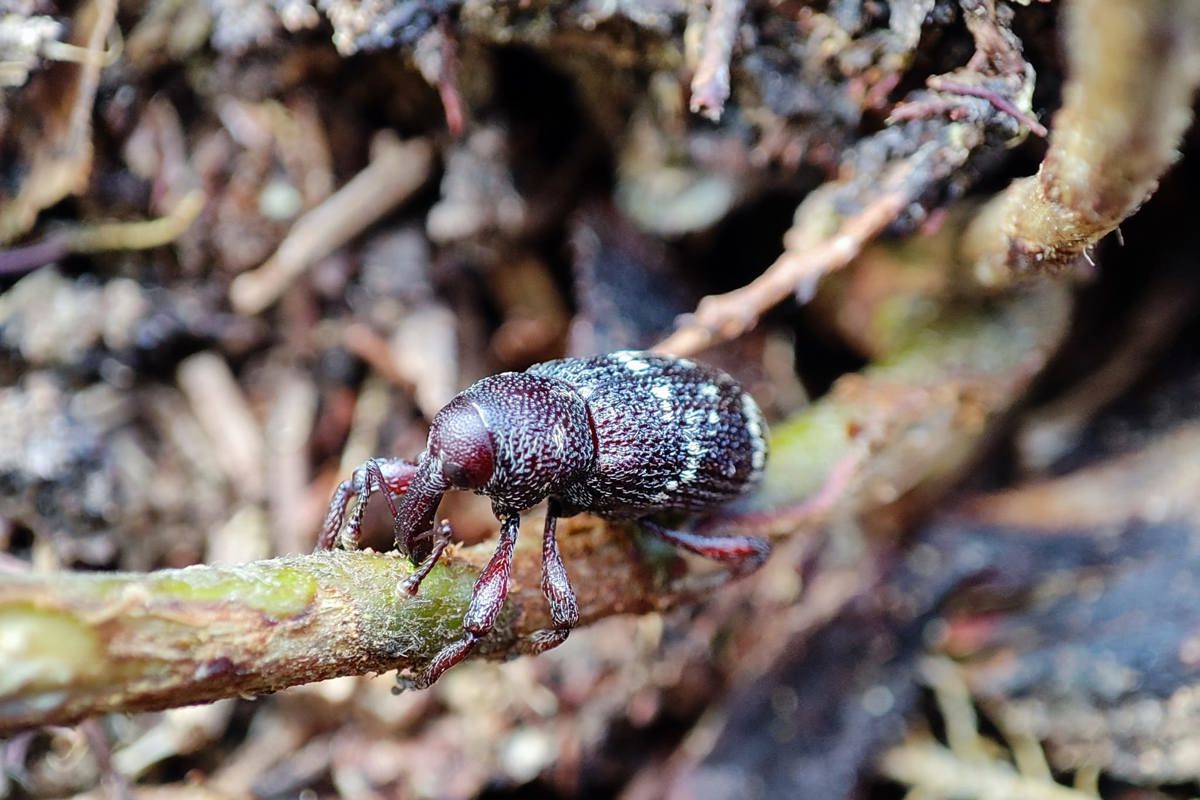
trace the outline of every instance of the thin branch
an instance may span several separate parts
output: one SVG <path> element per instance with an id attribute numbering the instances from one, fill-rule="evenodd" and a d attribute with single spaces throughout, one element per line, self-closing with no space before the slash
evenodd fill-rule
<path id="1" fill-rule="evenodd" d="M 941 76 L 931 76 L 927 81 L 927 86 L 932 90 L 975 97 L 986 100 L 998 109 L 1012 117 L 1038 137 L 1044 138 L 1048 135 L 1048 131 L 1033 114 L 1019 108 L 1013 101 L 996 91 L 983 86 L 976 86 Z"/>
<path id="2" fill-rule="evenodd" d="M 0 243 L 7 243 L 30 229 L 35 223 L 40 212 L 71 194 L 79 192 L 87 185 L 92 163 L 92 113 L 102 67 L 106 65 L 105 44 L 113 27 L 117 8 L 117 0 L 93 0 L 80 6 L 72 23 L 82 47 L 74 51 L 78 64 L 60 65 L 60 69 L 76 70 L 72 80 L 54 93 L 59 101 L 42 114 L 41 126 L 47 137 L 34 152 L 29 170 L 15 199 L 0 208 Z M 94 56 L 79 55 L 81 50 Z"/>
<path id="3" fill-rule="evenodd" d="M 1071 81 L 1064 87 L 1064 106 L 1053 118 L 1050 147 L 1037 175 L 1018 180 L 982 208 L 964 234 L 960 253 L 976 281 L 987 286 L 1004 286 L 1022 274 L 1060 269 L 1070 265 L 1148 199 L 1163 174 L 1176 158 L 1178 145 L 1192 118 L 1191 103 L 1200 75 L 1200 5 L 1191 0 L 1075 0 L 1065 11 Z"/>
<path id="4" fill-rule="evenodd" d="M 884 753 L 878 766 L 882 775 L 934 797 L 977 798 L 982 799 L 1000 797 L 1025 798 L 1029 800 L 1097 800 L 1095 795 L 1055 783 L 1038 776 L 1021 775 L 1010 763 L 997 760 L 965 760 L 948 749 L 930 741 L 904 743 Z"/>
<path id="5" fill-rule="evenodd" d="M 201 566 L 143 574 L 75 573 L 4 575 L 0 592 L 0 736 L 26 726 L 65 723 L 102 712 L 153 710 L 241 695 L 272 692 L 293 685 L 335 677 L 419 666 L 456 636 L 474 581 L 490 553 L 490 544 L 454 552 L 429 576 L 414 599 L 396 589 L 413 570 L 408 560 L 396 555 L 335 551 L 225 567 Z M 590 521 L 581 521 L 563 541 L 563 553 L 576 583 L 585 622 L 619 613 L 643 613 L 679 601 L 688 591 L 686 582 L 668 585 L 665 576 L 632 556 L 632 541 Z M 551 625 L 539 584 L 537 548 L 528 548 L 518 559 L 512 588 L 496 631 L 482 646 L 483 654 L 515 653 L 534 631 Z"/>
<path id="6" fill-rule="evenodd" d="M 458 54 L 458 43 L 447 16 L 443 14 L 439 19 L 438 28 L 441 43 L 440 54 L 441 66 L 436 85 L 443 108 L 448 130 L 452 137 L 460 138 L 465 130 L 466 118 L 459 80 L 460 62 Z"/>
<path id="7" fill-rule="evenodd" d="M 695 74 L 691 83 L 690 111 L 714 121 L 719 121 L 730 92 L 730 59 L 737 36 L 738 27 L 745 5 L 745 0 L 712 0 L 709 16 L 705 27 L 704 38 Z"/>
<path id="8" fill-rule="evenodd" d="M 72 253 L 91 253 L 120 250 L 140 250 L 163 246 L 172 242 L 187 230 L 203 210 L 207 197 L 202 190 L 193 189 L 182 196 L 167 215 L 155 219 L 125 222 L 93 223 L 70 228 L 62 233 L 66 248 Z"/>
<path id="9" fill-rule="evenodd" d="M 785 236 L 785 251 L 759 278 L 744 287 L 725 294 L 708 296 L 702 299 L 695 313 L 682 319 L 679 328 L 654 349 L 661 352 L 688 356 L 720 341 L 736 338 L 754 327 L 765 311 L 792 295 L 811 296 L 820 277 L 844 266 L 858 256 L 864 246 L 875 238 L 897 218 L 927 185 L 922 170 L 937 153 L 926 147 L 910 158 L 892 166 L 879 182 L 873 198 L 856 213 L 840 220 L 836 210 L 843 186 L 839 184 L 822 187 L 807 198 L 797 211 L 797 223 Z M 832 219 L 835 226 L 833 234 L 823 230 Z"/>
<path id="10" fill-rule="evenodd" d="M 236 310 L 245 315 L 257 314 L 272 304 L 310 267 L 404 202 L 425 183 L 433 167 L 432 146 L 424 139 L 401 141 L 386 131 L 375 137 L 371 162 L 333 195 L 297 220 L 275 253 L 260 267 L 237 277 L 230 287 L 230 299 Z"/>
<path id="11" fill-rule="evenodd" d="M 202 190 L 193 190 L 182 197 L 168 215 L 154 219 L 124 222 L 89 223 L 65 227 L 36 242 L 0 251 L 0 276 L 16 276 L 30 272 L 73 253 L 80 254 L 119 250 L 135 250 L 150 249 L 171 243 L 187 230 L 203 210 L 206 198 Z"/>
<path id="12" fill-rule="evenodd" d="M 944 94 L 928 90 L 914 91 L 892 117 L 906 124 L 891 126 L 861 141 L 842 158 L 838 177 L 811 193 L 797 209 L 793 226 L 784 236 L 784 253 L 754 282 L 733 292 L 703 298 L 695 313 L 681 319 L 678 330 L 655 348 L 661 352 L 688 355 L 751 330 L 767 310 L 795 294 L 802 302 L 812 298 L 820 279 L 854 261 L 866 245 L 899 220 L 923 213 L 923 204 L 953 176 L 961 180 L 961 168 L 977 150 L 991 141 L 987 134 L 995 129 L 1016 136 L 1019 124 L 1038 124 L 1001 90 L 973 86 L 988 80 L 1022 102 L 1032 95 L 1032 70 L 1021 55 L 1020 43 L 989 0 L 971 3 L 967 21 L 978 50 L 968 65 L 942 80 L 958 94 L 949 119 L 940 119 L 940 113 L 949 109 Z"/>

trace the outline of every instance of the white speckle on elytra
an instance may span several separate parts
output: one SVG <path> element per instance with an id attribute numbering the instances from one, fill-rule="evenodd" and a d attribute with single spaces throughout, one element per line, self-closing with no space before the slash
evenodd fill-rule
<path id="1" fill-rule="evenodd" d="M 759 407 L 748 393 L 742 393 L 741 402 L 743 416 L 746 422 L 746 428 L 750 436 L 752 451 L 751 468 L 757 473 L 765 467 L 767 444 L 764 433 L 764 425 Z"/>
<path id="2" fill-rule="evenodd" d="M 699 392 L 701 396 L 710 399 L 717 397 L 719 390 L 715 384 L 709 383 L 705 383 L 700 387 Z"/>
<path id="3" fill-rule="evenodd" d="M 631 360 L 635 357 L 635 353 L 632 351 L 619 351 L 613 353 L 612 356 L 615 360 L 621 363 L 625 363 Z"/>
<path id="4" fill-rule="evenodd" d="M 666 502 L 670 498 L 667 494 L 663 492 L 659 492 L 650 498 L 652 502 L 657 503 L 662 503 Z"/>
<path id="5" fill-rule="evenodd" d="M 743 392 L 740 399 L 744 418 L 747 422 L 748 427 L 751 426 L 761 431 L 762 416 L 761 411 L 750 394 Z"/>
<path id="6" fill-rule="evenodd" d="M 637 359 L 633 359 L 625 362 L 625 366 L 629 371 L 636 372 L 640 372 L 649 369 L 649 364 L 643 360 Z"/>
<path id="7" fill-rule="evenodd" d="M 698 462 L 690 459 L 689 458 L 688 465 L 684 470 L 680 472 L 679 479 L 681 483 L 688 484 L 695 480 L 697 476 Z"/>
<path id="8" fill-rule="evenodd" d="M 679 487 L 679 483 L 674 480 L 669 480 L 663 485 L 667 491 L 676 491 Z"/>
<path id="9" fill-rule="evenodd" d="M 577 393 L 585 400 L 591 397 L 594 392 L 594 387 L 590 386 L 584 386 L 577 389 Z"/>
<path id="10" fill-rule="evenodd" d="M 736 473 L 736 468 L 735 464 L 731 461 L 727 461 L 723 469 L 723 474 L 728 478 L 733 478 Z"/>
<path id="11" fill-rule="evenodd" d="M 672 393 L 671 387 L 667 384 L 664 383 L 655 385 L 651 390 L 651 394 L 658 398 L 665 400 L 669 399 L 671 397 Z"/>
<path id="12" fill-rule="evenodd" d="M 693 440 L 688 441 L 686 449 L 689 454 L 695 455 L 699 455 L 704 448 L 699 441 L 693 439 Z"/>
<path id="13" fill-rule="evenodd" d="M 708 413 L 707 422 L 711 425 L 718 425 L 720 418 L 718 412 L 715 410 L 710 410 Z"/>

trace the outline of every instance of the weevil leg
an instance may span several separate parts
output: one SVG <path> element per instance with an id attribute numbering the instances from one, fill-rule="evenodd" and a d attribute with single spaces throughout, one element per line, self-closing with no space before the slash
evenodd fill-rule
<path id="1" fill-rule="evenodd" d="M 419 679 L 413 682 L 418 689 L 430 686 L 448 669 L 466 658 L 474 648 L 478 640 L 486 636 L 493 628 L 506 598 L 512 567 L 513 555 L 520 524 L 519 514 L 511 514 L 502 520 L 499 542 L 491 559 L 475 583 L 469 607 L 463 619 L 464 637 L 445 647 L 435 656 Z"/>
<path id="2" fill-rule="evenodd" d="M 356 471 L 352 479 L 360 489 L 360 495 L 340 540 L 343 549 L 358 549 L 361 538 L 362 523 L 369 499 L 373 491 L 378 491 L 383 496 L 394 521 L 397 516 L 397 508 L 392 494 L 403 494 L 415 472 L 415 467 L 412 463 L 402 459 L 369 459 Z"/>
<path id="3" fill-rule="evenodd" d="M 542 547 L 543 567 L 541 589 L 549 604 L 554 628 L 538 631 L 531 638 L 527 651 L 535 654 L 544 652 L 563 643 L 579 620 L 579 609 L 577 600 L 559 550 L 556 534 L 556 525 L 560 509 L 552 502 L 547 511 Z"/>
<path id="4" fill-rule="evenodd" d="M 452 539 L 453 532 L 449 520 L 443 519 L 429 532 L 434 541 L 432 550 L 418 566 L 414 572 L 399 585 L 400 591 L 412 596 L 416 595 L 422 583 L 436 564 Z"/>
<path id="5" fill-rule="evenodd" d="M 345 517 L 345 512 L 351 498 L 358 494 L 353 478 L 342 481 L 338 485 L 332 497 L 320 531 L 314 552 L 333 549 L 336 543 L 338 535 Z"/>
<path id="6" fill-rule="evenodd" d="M 360 543 L 362 522 L 371 493 L 376 490 L 383 494 L 394 520 L 398 514 L 394 498 L 405 493 L 416 471 L 416 465 L 408 460 L 397 458 L 370 459 L 354 471 L 351 478 L 339 484 L 332 498 L 319 535 L 316 550 L 329 550 L 338 545 L 347 550 L 357 549 Z M 350 500 L 357 496 L 357 502 L 347 521 L 346 512 Z M 341 525 L 346 522 L 344 531 Z"/>
<path id="7" fill-rule="evenodd" d="M 710 536 L 697 534 L 692 532 L 669 529 L 650 519 L 644 518 L 638 521 L 644 530 L 680 548 L 721 563 L 729 565 L 731 574 L 741 576 L 756 570 L 765 562 L 771 551 L 770 544 L 765 540 L 747 536 Z"/>
<path id="8" fill-rule="evenodd" d="M 380 466 L 376 459 L 369 459 L 355 471 L 351 479 L 359 496 L 339 539 L 339 543 L 343 550 L 357 550 L 360 546 L 362 522 L 374 487 L 386 497 L 394 517 L 395 510 L 393 502 L 388 494 Z"/>

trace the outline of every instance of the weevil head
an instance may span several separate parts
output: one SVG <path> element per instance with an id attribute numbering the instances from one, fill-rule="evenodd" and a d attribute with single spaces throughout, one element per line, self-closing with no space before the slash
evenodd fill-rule
<path id="1" fill-rule="evenodd" d="M 451 488 L 482 490 L 492 480 L 496 463 L 494 443 L 486 425 L 477 408 L 463 395 L 459 395 L 435 415 L 431 425 L 427 448 L 420 458 L 416 472 L 398 507 L 395 530 L 398 547 L 409 555 L 415 563 L 421 562 L 430 552 L 431 540 L 423 535 L 433 527 L 437 510 L 445 491 Z"/>
<path id="2" fill-rule="evenodd" d="M 447 486 L 462 489 L 481 490 L 491 479 L 495 471 L 496 461 L 495 443 L 479 408 L 464 394 L 460 394 L 439 412 L 432 421 L 428 443 L 428 457 L 440 467 L 441 474 Z"/>

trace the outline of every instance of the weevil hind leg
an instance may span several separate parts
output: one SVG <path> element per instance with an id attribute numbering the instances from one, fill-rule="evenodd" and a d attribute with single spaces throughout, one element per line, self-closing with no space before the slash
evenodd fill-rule
<path id="1" fill-rule="evenodd" d="M 433 684 L 446 670 L 464 660 L 472 651 L 478 641 L 492 631 L 506 598 L 512 569 L 513 555 L 520 524 L 519 514 L 511 514 L 502 520 L 499 543 L 489 562 L 475 583 L 469 607 L 463 618 L 464 636 L 444 647 L 432 660 L 421 675 L 414 679 L 398 679 L 401 687 L 425 688 Z"/>
<path id="2" fill-rule="evenodd" d="M 413 462 L 399 458 L 370 459 L 355 470 L 350 479 L 340 483 L 333 494 L 317 541 L 316 550 L 329 550 L 337 546 L 347 550 L 358 550 L 361 540 L 362 524 L 367 504 L 373 491 L 377 491 L 383 495 L 394 520 L 397 515 L 395 497 L 404 494 L 416 471 L 416 466 Z M 347 520 L 346 510 L 352 497 L 358 499 Z"/>
<path id="3" fill-rule="evenodd" d="M 741 576 L 757 570 L 767 559 L 771 551 L 770 543 L 765 540 L 748 536 L 710 536 L 667 528 L 649 518 L 641 518 L 637 523 L 646 531 L 675 546 L 717 562 L 728 565 L 732 575 Z"/>
<path id="4" fill-rule="evenodd" d="M 543 564 L 541 589 L 548 602 L 554 627 L 536 632 L 531 638 L 525 650 L 534 654 L 544 652 L 561 644 L 567 639 L 571 630 L 579 623 L 579 606 L 560 553 L 556 536 L 556 523 L 561 510 L 552 502 L 548 508 L 544 531 L 542 552 Z"/>
<path id="5" fill-rule="evenodd" d="M 383 474 L 380 460 L 369 459 L 355 471 L 351 479 L 358 497 L 349 519 L 338 541 L 343 550 L 358 550 L 361 543 L 362 525 L 368 503 L 373 492 L 377 491 L 383 495 L 394 518 L 396 513 L 396 506 L 388 490 L 387 482 Z"/>
<path id="6" fill-rule="evenodd" d="M 354 478 L 342 481 L 337 487 L 332 497 L 318 537 L 314 552 L 332 550 L 338 542 L 338 537 L 350 499 L 360 493 L 354 484 Z"/>

